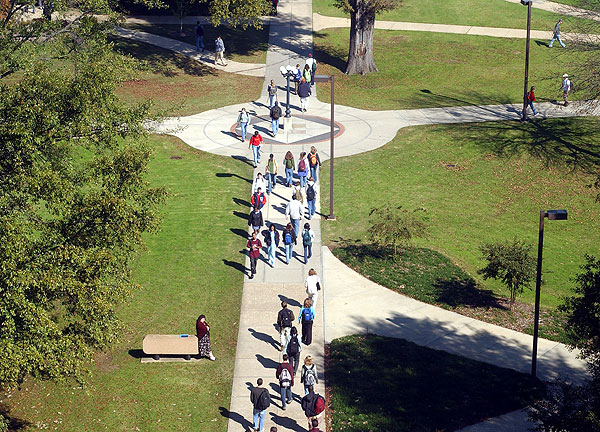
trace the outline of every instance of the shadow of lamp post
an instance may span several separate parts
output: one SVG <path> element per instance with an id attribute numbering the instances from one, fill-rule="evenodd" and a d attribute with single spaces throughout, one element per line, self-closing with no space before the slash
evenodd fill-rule
<path id="1" fill-rule="evenodd" d="M 329 76 L 325 75 L 314 75 L 314 82 L 330 82 L 330 105 L 331 109 L 330 120 L 330 207 L 329 214 L 326 219 L 332 221 L 336 220 L 333 209 L 333 176 L 334 154 L 334 128 L 335 124 L 334 117 L 334 75 Z"/>
<path id="2" fill-rule="evenodd" d="M 535 306 L 532 356 L 531 375 L 536 378 L 537 362 L 537 349 L 538 341 L 539 319 L 540 293 L 542 260 L 543 240 L 544 223 L 544 219 L 547 218 L 550 220 L 568 220 L 567 210 L 540 210 L 538 249 L 536 279 Z"/>
<path id="3" fill-rule="evenodd" d="M 531 9 L 533 0 L 520 0 L 521 4 L 528 6 L 527 22 L 526 45 L 525 71 L 524 78 L 524 86 L 523 107 L 521 119 L 522 122 L 527 121 L 527 116 L 528 94 L 528 74 L 529 62 L 530 40 Z"/>

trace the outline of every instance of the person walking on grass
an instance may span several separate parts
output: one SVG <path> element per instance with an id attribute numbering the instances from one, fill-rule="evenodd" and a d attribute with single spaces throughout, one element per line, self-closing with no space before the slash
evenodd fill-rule
<path id="1" fill-rule="evenodd" d="M 197 51 L 201 51 L 199 50 L 201 49 L 203 53 L 205 48 L 203 40 L 204 36 L 204 31 L 202 26 L 198 20 L 195 27 L 196 45 Z"/>
<path id="2" fill-rule="evenodd" d="M 292 387 L 294 384 L 294 371 L 292 365 L 288 361 L 288 355 L 283 353 L 283 362 L 278 365 L 276 372 L 276 377 L 279 381 L 280 393 L 282 404 L 282 410 L 286 410 L 286 404 L 292 403 Z"/>
<path id="3" fill-rule="evenodd" d="M 303 77 L 298 87 L 297 95 L 298 95 L 300 99 L 301 111 L 306 113 L 309 103 L 309 98 L 311 94 L 311 88 L 309 82 Z"/>
<path id="4" fill-rule="evenodd" d="M 284 158 L 283 164 L 285 169 L 286 181 L 286 186 L 289 187 L 292 185 L 295 164 L 293 155 L 291 151 L 287 151 Z"/>
<path id="5" fill-rule="evenodd" d="M 262 208 L 266 203 L 266 198 L 263 192 L 261 187 L 258 187 L 256 192 L 251 196 L 251 205 L 259 210 L 263 209 Z"/>
<path id="6" fill-rule="evenodd" d="M 561 32 L 561 28 L 560 28 L 563 21 L 564 20 L 560 19 L 559 20 L 556 24 L 553 31 L 553 36 L 549 44 L 549 48 L 552 48 L 554 41 L 557 40 L 563 48 L 566 46 L 562 41 L 560 36 Z"/>
<path id="7" fill-rule="evenodd" d="M 274 190 L 276 186 L 277 180 L 278 166 L 273 154 L 271 153 L 265 169 L 265 176 L 267 179 L 267 194 L 270 194 L 272 190 Z"/>
<path id="8" fill-rule="evenodd" d="M 293 367 L 293 374 L 295 375 L 297 372 L 299 364 L 300 354 L 302 350 L 302 344 L 298 338 L 298 332 L 296 328 L 292 326 L 291 331 L 290 338 L 286 346 L 285 351 L 289 358 L 290 362 Z"/>
<path id="9" fill-rule="evenodd" d="M 249 144 L 249 149 L 252 149 L 253 157 L 254 167 L 255 169 L 260 162 L 260 151 L 263 141 L 262 136 L 256 130 L 250 139 Z"/>
<path id="10" fill-rule="evenodd" d="M 262 249 L 262 245 L 261 241 L 257 237 L 257 233 L 255 230 L 252 234 L 251 240 L 250 238 L 247 243 L 247 247 L 249 251 L 250 262 L 251 266 L 251 272 L 248 279 L 252 279 L 256 273 L 257 263 L 260 256 L 260 250 Z"/>
<path id="11" fill-rule="evenodd" d="M 268 389 L 262 387 L 263 383 L 263 378 L 257 378 L 257 386 L 252 387 L 250 395 L 250 400 L 253 406 L 253 432 L 262 432 L 266 415 L 266 412 L 271 403 L 270 395 Z"/>
<path id="12" fill-rule="evenodd" d="M 293 253 L 293 245 L 297 243 L 296 234 L 293 227 L 291 223 L 288 223 L 284 229 L 282 234 L 285 251 L 286 259 L 286 264 L 289 264 L 289 262 L 292 257 Z"/>
<path id="13" fill-rule="evenodd" d="M 317 303 L 318 293 L 321 289 L 320 279 L 315 270 L 311 268 L 308 273 L 308 275 L 305 281 L 306 292 L 308 296 L 312 302 L 312 306 L 316 308 Z"/>
<path id="14" fill-rule="evenodd" d="M 263 224 L 263 218 L 262 213 L 258 207 L 254 206 L 251 211 L 248 218 L 248 225 L 252 227 L 253 232 L 258 232 L 261 228 Z"/>
<path id="15" fill-rule="evenodd" d="M 308 388 L 309 386 L 313 386 L 318 383 L 318 375 L 316 365 L 314 365 L 312 357 L 309 355 L 304 358 L 304 364 L 301 371 L 301 381 L 304 385 L 305 395 L 309 393 Z"/>
<path id="16" fill-rule="evenodd" d="M 309 346 L 312 342 L 312 328 L 315 315 L 312 301 L 310 298 L 306 298 L 300 311 L 298 322 L 302 324 L 302 342 L 305 346 Z"/>
<path id="17" fill-rule="evenodd" d="M 282 114 L 282 110 L 279 106 L 277 101 L 275 101 L 273 106 L 270 111 L 270 115 L 272 123 L 272 134 L 274 138 L 278 133 L 279 129 L 279 120 Z"/>
<path id="18" fill-rule="evenodd" d="M 316 195 L 317 195 L 315 187 L 315 183 L 312 177 L 310 177 L 307 182 L 306 195 L 308 210 L 308 216 L 309 221 L 316 212 Z"/>
<path id="19" fill-rule="evenodd" d="M 314 240 L 315 236 L 314 231 L 310 227 L 310 223 L 305 223 L 304 228 L 302 232 L 302 239 L 304 251 L 304 264 L 307 264 L 308 259 L 312 257 L 312 244 Z"/>
<path id="20" fill-rule="evenodd" d="M 220 35 L 219 35 L 215 41 L 215 65 L 219 64 L 223 66 L 227 66 L 227 64 L 224 57 L 225 47 L 224 43 Z"/>
<path id="21" fill-rule="evenodd" d="M 299 233 L 300 229 L 300 220 L 304 214 L 304 207 L 301 202 L 297 199 L 298 197 L 294 195 L 291 200 L 286 207 L 285 216 L 289 218 L 292 224 L 294 229 L 294 233 Z"/>
<path id="22" fill-rule="evenodd" d="M 309 155 L 308 153 L 308 158 L 310 170 L 310 175 L 314 180 L 316 183 L 317 179 L 317 174 L 318 170 L 321 165 L 320 157 L 319 156 L 317 150 L 315 146 L 311 146 L 311 149 Z"/>
<path id="23" fill-rule="evenodd" d="M 280 351 L 283 351 L 289 340 L 291 335 L 292 324 L 295 319 L 293 312 L 289 309 L 286 301 L 282 301 L 281 304 L 282 309 L 278 312 L 277 323 L 279 328 L 280 338 L 280 345 L 281 343 Z"/>
<path id="24" fill-rule="evenodd" d="M 263 234 L 267 248 L 269 265 L 273 268 L 275 259 L 276 251 L 277 246 L 278 248 L 279 242 L 279 233 L 276 229 L 275 224 L 271 223 L 268 230 L 263 231 Z"/>
<path id="25" fill-rule="evenodd" d="M 242 142 L 245 142 L 246 137 L 247 133 L 247 124 L 248 126 L 250 120 L 249 115 L 246 110 L 245 108 L 242 108 L 238 117 L 237 122 L 240 127 L 241 131 L 241 138 Z"/>
<path id="26" fill-rule="evenodd" d="M 535 86 L 531 86 L 531 88 L 527 95 L 528 105 L 532 110 L 534 116 L 535 116 L 539 113 L 535 110 L 533 103 L 535 100 L 535 94 L 534 89 L 535 91 Z"/>
<path id="27" fill-rule="evenodd" d="M 561 86 L 562 92 L 563 90 L 563 95 L 564 105 L 565 107 L 569 105 L 569 101 L 568 98 L 569 94 L 572 89 L 572 85 L 570 80 L 569 79 L 568 74 L 564 74 L 563 76 L 563 80 Z"/>
<path id="28" fill-rule="evenodd" d="M 309 164 L 308 160 L 306 156 L 306 152 L 301 152 L 299 161 L 298 166 L 298 174 L 300 182 L 300 185 L 303 189 L 306 185 L 306 183 L 309 170 Z"/>
<path id="29" fill-rule="evenodd" d="M 274 84 L 274 80 L 271 80 L 269 85 L 268 86 L 267 90 L 268 94 L 268 105 L 270 109 L 274 106 L 277 100 L 277 93 L 278 87 Z"/>

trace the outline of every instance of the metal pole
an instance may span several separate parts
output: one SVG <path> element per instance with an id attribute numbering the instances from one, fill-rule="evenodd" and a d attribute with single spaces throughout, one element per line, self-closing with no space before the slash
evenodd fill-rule
<path id="1" fill-rule="evenodd" d="M 288 72 L 286 75 L 287 83 L 287 87 L 286 104 L 287 104 L 286 108 L 286 112 L 285 117 L 287 118 L 291 117 L 290 104 L 290 74 L 288 70 Z"/>
<path id="2" fill-rule="evenodd" d="M 544 220 L 546 213 L 544 210 L 540 210 L 539 232 L 538 245 L 538 254 L 537 261 L 536 282 L 535 304 L 534 323 L 533 342 L 532 355 L 531 375 L 536 378 L 537 360 L 537 348 L 538 340 L 539 318 L 540 294 L 541 281 L 542 259 L 543 242 Z"/>
<path id="3" fill-rule="evenodd" d="M 528 74 L 529 62 L 530 40 L 530 34 L 531 12 L 531 6 L 532 2 L 530 0 L 528 3 L 527 25 L 526 48 L 525 70 L 524 79 L 524 88 L 523 103 L 522 116 L 521 121 L 527 121 L 528 89 Z"/>
<path id="4" fill-rule="evenodd" d="M 331 104 L 330 137 L 330 207 L 329 216 L 326 218 L 329 220 L 335 220 L 334 212 L 333 207 L 333 183 L 334 179 L 333 175 L 334 169 L 334 123 L 335 125 L 334 116 L 334 76 L 332 75 L 330 76 L 331 92 Z"/>

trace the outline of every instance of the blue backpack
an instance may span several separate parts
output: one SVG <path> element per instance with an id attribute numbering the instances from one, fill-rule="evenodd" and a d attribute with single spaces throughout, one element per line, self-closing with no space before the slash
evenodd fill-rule
<path id="1" fill-rule="evenodd" d="M 304 308 L 303 311 L 302 318 L 303 322 L 310 322 L 312 319 L 311 312 L 310 308 Z"/>
<path id="2" fill-rule="evenodd" d="M 290 231 L 286 231 L 284 234 L 284 243 L 287 244 L 292 244 L 292 238 L 291 233 Z"/>

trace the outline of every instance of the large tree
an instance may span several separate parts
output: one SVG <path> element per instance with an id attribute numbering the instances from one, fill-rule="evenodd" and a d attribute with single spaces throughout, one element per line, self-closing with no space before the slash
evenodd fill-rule
<path id="1" fill-rule="evenodd" d="M 334 5 L 339 8 L 350 14 L 351 25 L 350 28 L 350 37 L 348 59 L 345 72 L 347 74 L 367 74 L 378 70 L 373 58 L 373 38 L 376 14 L 380 12 L 394 9 L 400 5 L 401 0 L 335 0 Z"/>

